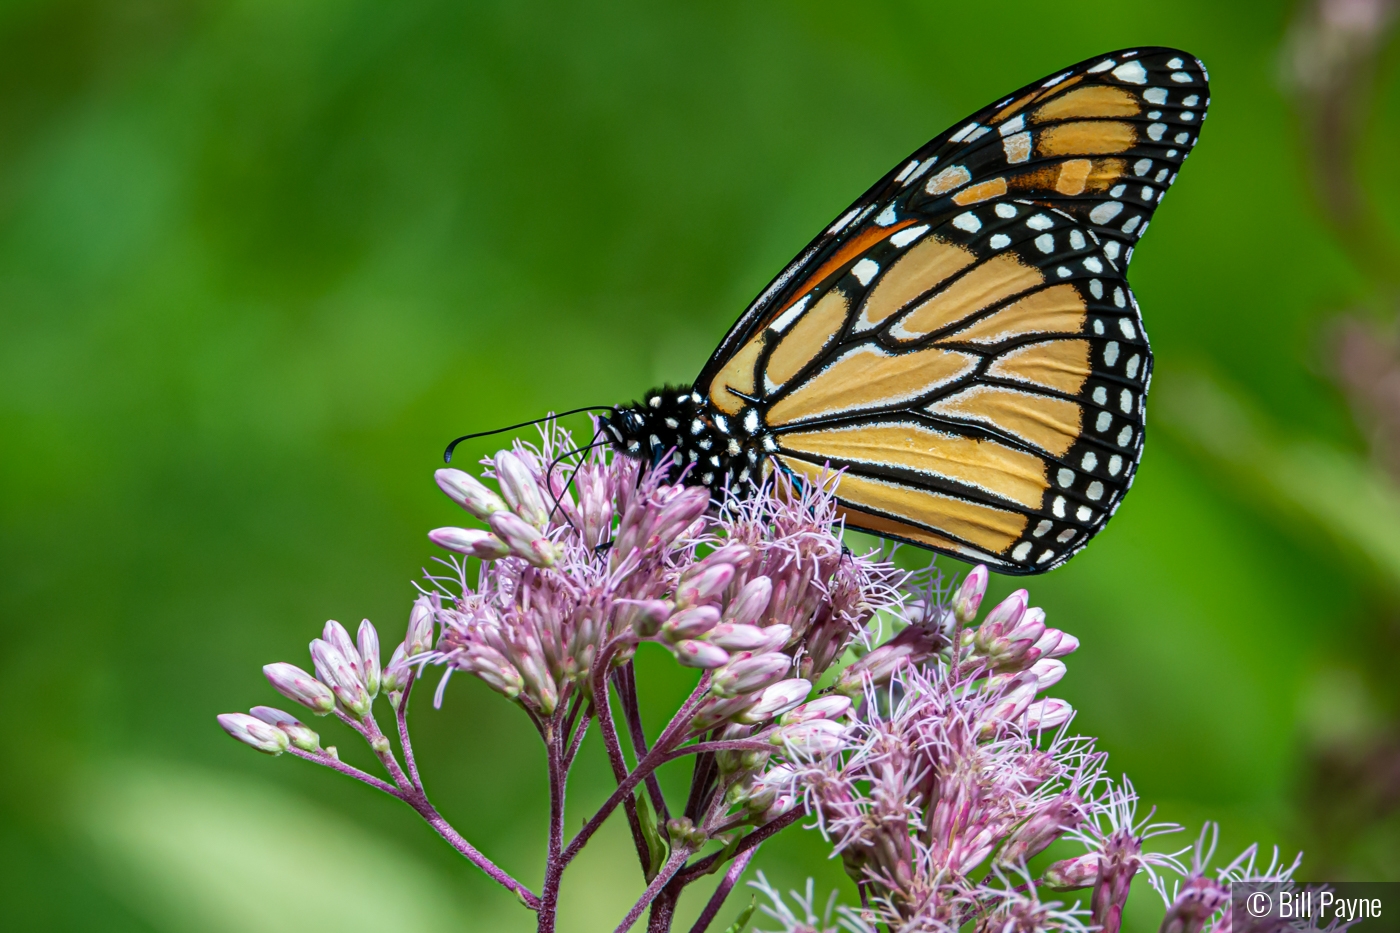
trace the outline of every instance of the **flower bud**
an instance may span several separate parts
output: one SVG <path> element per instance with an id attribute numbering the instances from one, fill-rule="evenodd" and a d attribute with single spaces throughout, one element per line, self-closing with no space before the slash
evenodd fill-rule
<path id="1" fill-rule="evenodd" d="M 1044 651 L 1044 656 L 1052 658 L 1059 658 L 1072 653 L 1078 649 L 1080 643 L 1076 637 L 1067 633 L 1059 632 L 1059 637 L 1053 648 Z M 1059 631 L 1057 630 L 1047 630 L 1046 636 L 1042 636 L 1042 640 L 1046 639 L 1050 631 Z"/>
<path id="2" fill-rule="evenodd" d="M 707 731 L 722 723 L 726 722 L 741 714 L 755 703 L 755 698 L 746 695 L 729 698 L 714 696 L 709 697 L 700 704 L 690 724 L 691 733 Z"/>
<path id="3" fill-rule="evenodd" d="M 1071 793 L 1065 793 L 1051 800 L 1034 813 L 1014 831 L 1003 846 L 997 858 L 998 864 L 1009 866 L 1024 865 L 1064 834 L 1077 828 L 1087 815 L 1083 801 Z"/>
<path id="4" fill-rule="evenodd" d="M 367 618 L 360 625 L 357 635 L 357 647 L 362 661 L 364 682 L 371 699 L 378 695 L 380 688 L 381 675 L 380 662 L 380 649 L 377 631 Z"/>
<path id="5" fill-rule="evenodd" d="M 1036 677 L 1037 687 L 1037 692 L 1043 691 L 1057 683 L 1064 677 L 1067 669 L 1063 662 L 1051 659 L 1043 659 L 1033 664 L 1029 669 L 1029 673 Z"/>
<path id="6" fill-rule="evenodd" d="M 1027 728 L 1032 731 L 1055 729 L 1067 722 L 1072 718 L 1074 711 L 1071 705 L 1067 701 L 1051 698 L 1032 703 L 1026 708 Z"/>
<path id="7" fill-rule="evenodd" d="M 738 656 L 714 674 L 711 684 L 711 693 L 723 697 L 731 697 L 743 694 L 752 694 L 782 679 L 792 665 L 792 657 L 779 652 L 771 652 L 747 657 Z"/>
<path id="8" fill-rule="evenodd" d="M 781 726 L 772 733 L 769 739 L 770 743 L 784 748 L 789 756 L 811 759 L 827 757 L 843 748 L 847 727 L 841 723 L 826 719 L 816 719 Z"/>
<path id="9" fill-rule="evenodd" d="M 674 645 L 672 649 L 678 662 L 684 666 L 705 669 L 715 669 L 729 662 L 730 654 L 718 646 L 695 640 L 686 640 Z"/>
<path id="10" fill-rule="evenodd" d="M 296 666 L 285 662 L 277 662 L 263 666 L 264 674 L 275 689 L 284 696 L 310 709 L 318 715 L 325 715 L 335 707 L 335 697 L 329 688 L 310 674 Z"/>
<path id="11" fill-rule="evenodd" d="M 518 455 L 510 451 L 500 451 L 494 458 L 495 471 L 504 499 L 517 516 L 541 531 L 547 526 L 550 506 L 535 477 Z"/>
<path id="12" fill-rule="evenodd" d="M 292 745 L 305 751 L 315 753 L 320 751 L 319 735 L 314 731 L 283 711 L 265 706 L 256 706 L 249 711 L 252 715 L 263 722 L 281 729 L 288 737 Z"/>
<path id="13" fill-rule="evenodd" d="M 712 566 L 722 563 L 737 565 L 748 562 L 753 557 L 753 551 L 748 545 L 737 543 L 730 543 L 716 549 L 708 554 L 698 563 L 691 568 L 683 575 L 682 579 L 692 576 Z"/>
<path id="14" fill-rule="evenodd" d="M 334 647 L 348 663 L 356 679 L 363 682 L 363 661 L 355 645 L 345 628 L 335 620 L 330 620 L 324 625 L 322 638 Z"/>
<path id="15" fill-rule="evenodd" d="M 446 468 L 435 471 L 435 479 L 440 488 L 456 503 L 478 519 L 487 520 L 491 514 L 506 509 L 506 504 L 498 495 L 469 474 L 457 469 Z"/>
<path id="16" fill-rule="evenodd" d="M 361 717 L 369 711 L 371 702 L 363 684 L 343 654 L 327 641 L 315 638 L 310 647 L 318 678 L 330 687 L 340 704 L 356 716 Z"/>
<path id="17" fill-rule="evenodd" d="M 536 527 L 512 512 L 502 511 L 493 514 L 489 520 L 492 529 L 496 534 L 511 550 L 517 556 L 538 567 L 550 567 L 557 561 L 559 554 L 554 544 L 542 535 Z"/>
<path id="18" fill-rule="evenodd" d="M 849 711 L 853 704 L 850 697 L 837 694 L 830 694 L 804 704 L 783 715 L 780 721 L 784 726 L 813 720 L 824 719 L 834 720 L 844 717 Z"/>
<path id="19" fill-rule="evenodd" d="M 841 673 L 833 689 L 853 697 L 862 693 L 866 682 L 879 686 L 887 685 L 894 672 L 905 664 L 918 664 L 930 657 L 946 643 L 938 629 L 922 625 L 911 625 L 887 642 L 846 667 Z"/>
<path id="20" fill-rule="evenodd" d="M 1039 639 L 1034 643 L 1034 648 L 1042 658 L 1055 657 L 1052 653 L 1058 645 L 1062 638 L 1064 633 L 1057 629 L 1047 628 Z"/>
<path id="21" fill-rule="evenodd" d="M 718 609 L 710 606 L 701 606 L 676 612 L 660 628 L 661 637 L 672 643 L 698 638 L 715 628 L 719 621 L 720 613 Z"/>
<path id="22" fill-rule="evenodd" d="M 642 600 L 631 603 L 623 604 L 618 611 L 618 622 L 621 627 L 631 629 L 639 638 L 649 638 L 656 635 L 674 610 L 672 604 L 664 600 Z"/>
<path id="23" fill-rule="evenodd" d="M 1028 641 L 1033 645 L 1043 636 L 1045 629 L 1045 611 L 1039 607 L 1031 607 L 1026 610 L 1017 626 L 1008 632 L 1006 637 L 1013 641 Z"/>
<path id="24" fill-rule="evenodd" d="M 709 601 L 722 593 L 734 577 L 735 569 L 734 565 L 729 563 L 715 563 L 690 579 L 683 581 L 678 585 L 675 598 L 677 605 L 681 607 L 692 606 Z"/>
<path id="25" fill-rule="evenodd" d="M 431 600 L 426 596 L 420 596 L 415 601 L 411 611 L 404 642 L 405 653 L 410 657 L 432 650 L 434 643 L 435 614 Z"/>
<path id="26" fill-rule="evenodd" d="M 758 626 L 724 622 L 718 625 L 710 632 L 707 640 L 731 651 L 751 651 L 757 653 L 764 653 L 782 648 L 791 637 L 791 626 L 777 624 L 762 628 Z"/>
<path id="27" fill-rule="evenodd" d="M 1069 891 L 1091 887 L 1098 881 L 1100 858 L 1099 853 L 1089 853 L 1078 857 L 1063 860 L 1054 863 L 1047 868 L 1042 879 L 1047 886 L 1057 891 Z"/>
<path id="28" fill-rule="evenodd" d="M 773 587 L 771 579 L 765 575 L 750 579 L 730 603 L 726 616 L 726 621 L 741 625 L 753 625 L 761 619 L 771 600 Z"/>
<path id="29" fill-rule="evenodd" d="M 773 684 L 764 690 L 756 704 L 737 717 L 740 722 L 757 723 L 766 721 L 799 705 L 810 695 L 812 684 L 805 679 L 793 678 Z"/>
<path id="30" fill-rule="evenodd" d="M 709 491 L 703 487 L 687 487 L 667 502 L 657 517 L 651 531 L 651 539 L 646 542 L 638 542 L 639 546 L 649 546 L 655 543 L 663 546 L 668 545 L 708 509 L 710 502 Z"/>
<path id="31" fill-rule="evenodd" d="M 722 750 L 714 753 L 715 764 L 719 769 L 721 774 L 730 775 L 740 770 L 743 766 L 743 760 L 744 752 L 736 750 Z M 754 730 L 750 725 L 736 724 L 731 724 L 718 731 L 715 738 L 720 741 L 734 741 L 748 738 Z"/>
<path id="32" fill-rule="evenodd" d="M 499 538 L 490 532 L 478 529 L 468 529 L 449 526 L 435 529 L 429 532 L 428 536 L 432 542 L 445 549 L 486 560 L 493 560 L 509 555 L 512 550 Z"/>
<path id="33" fill-rule="evenodd" d="M 1033 700 L 1037 691 L 1034 677 L 1027 673 L 1021 673 L 1011 680 L 1002 696 L 991 707 L 987 717 L 991 720 L 1010 721 L 1019 720 Z"/>
<path id="34" fill-rule="evenodd" d="M 952 601 L 953 612 L 958 620 L 964 625 L 971 623 L 975 618 L 985 595 L 989 579 L 989 574 L 987 566 L 980 563 L 967 574 Z"/>
<path id="35" fill-rule="evenodd" d="M 405 646 L 401 643 L 395 649 L 383 671 L 381 679 L 381 689 L 389 699 L 391 706 L 397 709 L 400 700 L 410 678 L 411 668 L 407 661 Z"/>
<path id="36" fill-rule="evenodd" d="M 287 733 L 276 727 L 247 714 L 236 713 L 218 714 L 217 720 L 222 728 L 232 737 L 260 751 L 276 756 L 284 752 L 291 743 Z"/>
<path id="37" fill-rule="evenodd" d="M 990 611 L 978 630 L 979 634 L 984 632 L 990 637 L 998 636 L 1015 628 L 1024 614 L 1028 604 L 1028 592 L 1020 588 L 1012 593 Z"/>

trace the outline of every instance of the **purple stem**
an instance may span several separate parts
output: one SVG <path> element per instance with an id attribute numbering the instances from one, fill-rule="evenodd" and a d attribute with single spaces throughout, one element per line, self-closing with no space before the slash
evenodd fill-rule
<path id="1" fill-rule="evenodd" d="M 415 672 L 410 668 L 398 706 L 395 712 L 400 742 L 409 776 L 415 788 L 422 790 L 422 785 L 411 743 L 407 723 L 407 714 L 410 695 L 415 681 Z"/>
<path id="2" fill-rule="evenodd" d="M 623 705 L 625 720 L 633 745 L 636 760 L 640 762 L 649 751 L 640 714 L 639 703 L 636 691 L 635 671 L 633 662 L 629 661 L 615 674 L 619 697 Z M 662 822 L 669 819 L 669 810 L 654 772 L 646 777 L 646 787 L 655 811 Z"/>
<path id="3" fill-rule="evenodd" d="M 756 854 L 758 845 L 755 846 L 735 859 L 692 927 L 689 933 L 705 933 L 716 916 L 741 875 Z"/>
<path id="4" fill-rule="evenodd" d="M 646 908 L 670 881 L 690 854 L 690 850 L 683 846 L 676 849 L 672 854 L 665 865 L 653 880 L 613 933 L 627 933 Z"/>
<path id="5" fill-rule="evenodd" d="M 750 833 L 741 840 L 731 856 L 736 857 L 756 847 L 778 832 L 793 824 L 805 814 L 799 806 L 793 809 Z M 725 852 L 721 850 L 687 867 L 676 879 L 683 886 L 710 872 L 720 861 Z"/>
<path id="6" fill-rule="evenodd" d="M 566 772 L 571 766 L 586 734 L 591 721 L 591 716 L 590 712 L 584 712 L 573 734 L 571 744 L 564 758 L 563 765 Z"/>
<path id="7" fill-rule="evenodd" d="M 376 777 L 327 755 L 318 755 L 295 748 L 287 749 L 297 757 L 326 767 L 367 784 L 405 802 L 423 817 L 453 848 L 496 881 L 514 893 L 532 910 L 539 910 L 539 898 L 464 839 L 434 808 L 420 789 L 401 790 Z"/>
<path id="8" fill-rule="evenodd" d="M 619 641 L 613 640 L 596 656 L 591 674 L 594 708 L 611 767 L 620 787 L 627 780 L 628 770 L 612 715 L 609 691 L 609 679 L 606 672 L 619 645 Z M 624 802 L 624 808 L 642 869 L 646 873 L 650 868 L 650 850 L 643 832 L 635 801 L 629 791 Z M 564 860 L 566 864 L 573 856 L 566 851 Z M 575 850 L 572 843 L 569 850 Z"/>
<path id="9" fill-rule="evenodd" d="M 560 883 L 566 862 L 560 858 L 563 847 L 564 798 L 566 773 L 560 748 L 563 738 L 559 731 L 563 720 L 559 717 L 555 717 L 545 732 L 550 796 L 550 814 L 547 859 L 539 912 L 538 933 L 553 933 L 555 926 Z"/>

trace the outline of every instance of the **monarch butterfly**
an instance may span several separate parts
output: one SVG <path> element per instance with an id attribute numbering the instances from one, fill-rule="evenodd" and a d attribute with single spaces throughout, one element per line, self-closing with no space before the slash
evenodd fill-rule
<path id="1" fill-rule="evenodd" d="M 691 387 L 663 387 L 601 419 L 602 436 L 624 455 L 685 466 L 683 481 L 733 493 L 779 469 L 802 483 L 840 469 L 836 495 L 846 525 L 1018 575 L 1040 573 L 1063 564 L 1105 526 L 1130 486 L 1140 457 L 1152 359 L 1137 304 L 1124 276 L 1135 246 L 1196 140 L 1208 103 L 1208 75 L 1200 60 L 1176 49 L 1144 47 L 1095 57 L 1023 88 L 938 135 L 878 181 L 785 268 L 737 320 Z"/>

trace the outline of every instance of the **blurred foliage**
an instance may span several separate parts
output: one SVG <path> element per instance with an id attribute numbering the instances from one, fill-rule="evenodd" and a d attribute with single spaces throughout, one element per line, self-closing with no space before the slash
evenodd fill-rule
<path id="1" fill-rule="evenodd" d="M 136 931 L 384 928 L 529 929 L 529 916 L 392 801 L 290 760 L 269 761 L 226 739 L 212 716 L 272 699 L 258 666 L 303 655 L 324 618 L 372 618 L 389 638 L 406 617 L 412 579 L 433 553 L 423 533 L 454 514 L 429 477 L 447 438 L 573 406 L 630 399 L 659 380 L 688 381 L 743 306 L 808 238 L 896 160 L 965 113 L 1059 66 L 1125 44 L 1174 44 L 1198 53 L 1212 70 L 1214 106 L 1200 146 L 1137 255 L 1132 274 L 1161 366 L 1155 429 L 1134 491 L 1108 530 L 1068 567 L 1029 584 L 1053 622 L 1083 638 L 1062 693 L 1166 818 L 1223 820 L 1227 845 L 1325 843 L 1317 871 L 1382 878 L 1400 874 L 1400 839 L 1382 793 L 1347 822 L 1317 820 L 1319 798 L 1349 806 L 1349 786 L 1316 781 L 1318 737 L 1394 733 L 1395 655 L 1396 501 L 1326 364 L 1322 323 L 1343 306 L 1380 320 L 1395 309 L 1316 194 L 1308 133 L 1279 77 L 1290 3 L 1009 1 L 995 7 L 927 2 L 714 4 L 267 0 L 16 0 L 0 9 L 0 610 L 5 628 L 0 667 L 12 701 L 0 779 L 0 900 L 14 929 Z M 536 887 L 544 832 L 542 757 L 522 717 L 475 682 L 454 680 L 443 709 L 415 708 L 421 762 L 440 807 L 491 856 Z M 1354 157 L 1379 229 L 1393 231 L 1400 206 L 1392 160 L 1400 124 L 1400 77 L 1383 47 L 1374 51 Z M 604 836 L 567 878 L 564 931 L 604 930 L 638 892 L 624 832 Z M 755 863 L 782 887 L 816 872 L 820 891 L 843 881 L 813 834 L 793 831 L 768 844 Z M 607 792 L 606 765 L 588 748 L 570 801 L 578 818 Z M 661 703 L 680 687 L 643 671 L 642 683 Z M 1142 930 L 1158 909 L 1144 891 L 1132 921 Z"/>

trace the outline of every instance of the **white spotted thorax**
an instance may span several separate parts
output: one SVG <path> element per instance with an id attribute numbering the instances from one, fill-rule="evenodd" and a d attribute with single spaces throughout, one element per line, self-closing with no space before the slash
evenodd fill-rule
<path id="1" fill-rule="evenodd" d="M 1195 142 L 1209 104 L 1208 74 L 1197 59 L 1175 49 L 1139 48 L 1099 56 L 1020 89 L 938 136 L 881 179 L 811 243 L 760 295 L 729 332 L 691 387 L 661 389 L 604 420 L 606 435 L 621 452 L 660 465 L 670 453 L 688 483 L 735 491 L 776 471 L 807 483 L 839 470 L 837 495 L 845 524 L 1015 574 L 1038 573 L 1062 565 L 1107 524 L 1130 487 L 1142 454 L 1152 357 L 1137 300 L 1127 282 L 1127 265 Z"/>

